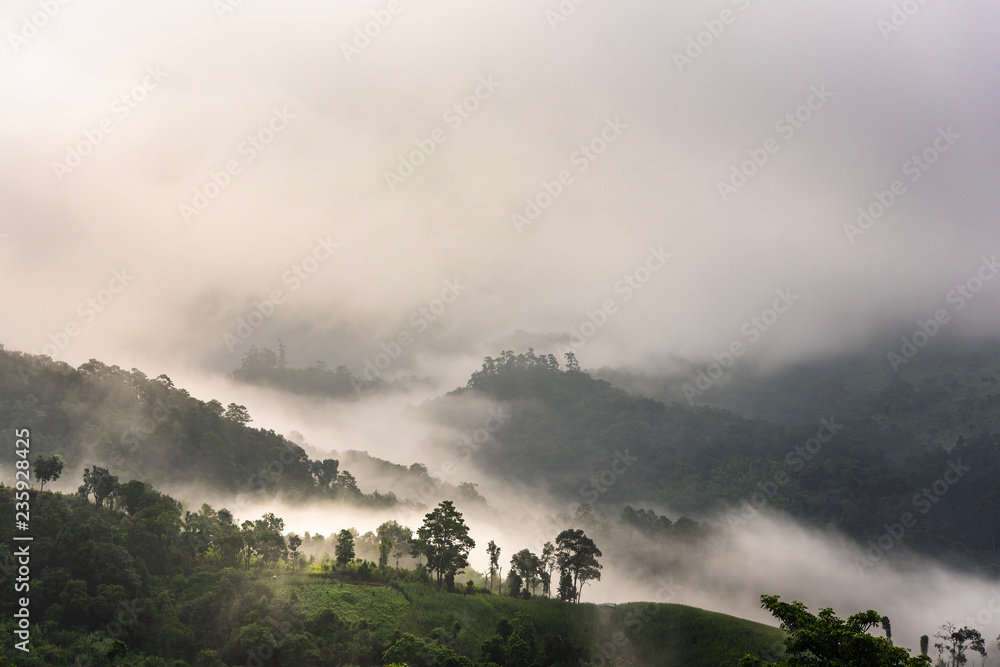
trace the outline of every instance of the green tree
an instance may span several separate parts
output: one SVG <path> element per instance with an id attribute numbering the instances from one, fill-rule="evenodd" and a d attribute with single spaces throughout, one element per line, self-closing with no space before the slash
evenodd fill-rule
<path id="1" fill-rule="evenodd" d="M 338 534 L 337 542 L 335 546 L 336 561 L 340 565 L 345 565 L 351 562 L 355 557 L 354 536 L 350 529 L 343 529 Z"/>
<path id="2" fill-rule="evenodd" d="M 437 583 L 439 588 L 446 574 L 455 575 L 468 564 L 467 556 L 470 550 L 475 547 L 475 541 L 468 535 L 469 530 L 463 519 L 462 515 L 454 506 L 453 501 L 447 500 L 441 502 L 437 508 L 425 515 L 424 524 L 417 530 L 417 538 L 412 542 L 411 553 L 425 555 L 428 569 L 437 574 Z"/>
<path id="3" fill-rule="evenodd" d="M 327 489 L 334 485 L 338 478 L 339 466 L 339 461 L 335 459 L 325 459 L 321 460 L 312 461 L 310 465 L 310 471 L 320 488 Z"/>
<path id="4" fill-rule="evenodd" d="M 557 563 L 556 546 L 551 542 L 546 542 L 543 546 L 541 557 L 541 561 L 543 592 L 547 597 L 551 597 L 551 575 Z"/>
<path id="5" fill-rule="evenodd" d="M 349 497 L 355 497 L 361 495 L 361 493 L 357 485 L 356 480 L 350 472 L 344 470 L 339 473 L 336 480 L 336 486 L 340 491 L 344 493 Z"/>
<path id="6" fill-rule="evenodd" d="M 118 477 L 110 474 L 109 470 L 95 465 L 92 472 L 90 468 L 85 468 L 82 485 L 78 488 L 78 495 L 85 499 L 89 499 L 90 494 L 94 494 L 95 504 L 99 507 L 104 507 L 106 500 L 110 506 L 119 488 Z"/>
<path id="7" fill-rule="evenodd" d="M 414 532 L 409 527 L 403 526 L 394 520 L 382 523 L 377 529 L 376 533 L 379 538 L 388 538 L 392 544 L 393 556 L 396 560 L 395 566 L 399 568 L 399 558 L 404 555 L 404 551 L 408 546 Z"/>
<path id="8" fill-rule="evenodd" d="M 34 471 L 36 479 L 40 481 L 40 490 L 44 490 L 44 484 L 58 479 L 64 469 L 65 461 L 61 455 L 57 454 L 51 456 L 39 455 L 36 458 L 34 464 Z"/>
<path id="9" fill-rule="evenodd" d="M 299 556 L 298 549 L 302 543 L 302 538 L 292 532 L 287 539 L 288 549 L 289 549 L 292 562 L 293 571 L 298 572 Z"/>
<path id="10" fill-rule="evenodd" d="M 987 654 L 984 639 L 979 631 L 966 626 L 960 629 L 949 622 L 941 627 L 941 631 L 934 636 L 942 641 L 933 645 L 938 649 L 939 655 L 948 654 L 952 667 L 959 667 L 967 663 L 968 659 L 965 653 L 975 651 L 985 658 Z"/>
<path id="11" fill-rule="evenodd" d="M 576 592 L 573 582 L 572 576 L 569 570 L 562 570 L 559 582 L 558 591 L 559 598 L 564 601 L 571 602 L 575 600 Z"/>
<path id="12" fill-rule="evenodd" d="M 575 601 L 579 603 L 583 587 L 590 580 L 600 580 L 602 566 L 597 559 L 603 555 L 592 540 L 580 529 L 568 529 L 561 532 L 556 539 L 556 557 L 561 573 L 571 573 Z"/>
<path id="13" fill-rule="evenodd" d="M 540 576 L 542 568 L 541 559 L 526 548 L 514 554 L 511 560 L 511 570 L 516 571 L 524 583 L 526 589 L 530 588 L 533 595 L 540 580 Z"/>
<path id="14" fill-rule="evenodd" d="M 511 597 L 520 597 L 522 592 L 523 579 L 522 578 L 517 571 L 512 568 L 507 579 L 508 595 Z"/>
<path id="15" fill-rule="evenodd" d="M 786 662 L 766 662 L 748 655 L 740 661 L 740 667 L 872 667 L 925 667 L 931 665 L 930 658 L 923 656 L 911 657 L 907 649 L 893 646 L 886 638 L 872 636 L 866 631 L 883 623 L 883 616 L 872 610 L 852 615 L 845 621 L 835 616 L 832 609 L 826 607 L 816 615 L 810 614 L 801 602 L 783 603 L 778 596 L 762 595 L 760 604 L 782 622 L 780 626 L 790 634 L 785 641 L 786 652 L 791 656 Z"/>
<path id="16" fill-rule="evenodd" d="M 498 571 L 499 558 L 501 550 L 492 539 L 488 544 L 487 549 L 490 559 L 490 566 L 489 570 L 490 582 L 490 589 L 492 592 L 494 579 Z"/>
<path id="17" fill-rule="evenodd" d="M 276 562 L 287 554 L 287 545 L 283 536 L 284 522 L 272 513 L 267 513 L 260 519 L 254 522 L 253 532 L 254 542 L 254 550 L 260 558 L 260 567 Z"/>
<path id="18" fill-rule="evenodd" d="M 241 425 L 245 425 L 251 422 L 252 420 L 246 407 L 242 405 L 238 405 L 234 403 L 230 403 L 227 408 L 223 416 L 224 418 L 237 423 Z"/>
<path id="19" fill-rule="evenodd" d="M 390 555 L 392 548 L 392 541 L 387 537 L 381 537 L 379 541 L 379 567 L 382 572 L 385 572 L 388 566 L 389 555 Z"/>

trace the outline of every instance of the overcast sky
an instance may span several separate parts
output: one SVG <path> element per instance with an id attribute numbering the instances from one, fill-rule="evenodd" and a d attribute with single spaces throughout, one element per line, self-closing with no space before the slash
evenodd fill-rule
<path id="1" fill-rule="evenodd" d="M 998 253 L 998 56 L 995 33 L 1000 7 L 984 0 L 894 4 L 890 0 L 626 3 L 590 0 L 580 5 L 552 0 L 365 2 L 174 0 L 160 2 L 13 0 L 0 9 L 0 288 L 3 345 L 79 364 L 91 357 L 155 372 L 182 366 L 228 372 L 250 344 L 286 343 L 294 363 L 346 364 L 357 372 L 391 340 L 409 341 L 386 374 L 469 374 L 478 358 L 511 347 L 553 351 L 593 316 L 575 347 L 583 365 L 650 366 L 674 356 L 703 357 L 742 341 L 752 354 L 780 360 L 873 345 L 873 335 L 906 336 L 942 308 L 953 331 L 993 331 L 999 285 L 986 281 L 970 301 L 948 293 L 978 274 L 993 277 L 980 258 Z M 778 318 L 755 338 L 742 327 L 773 304 L 784 293 Z M 889 206 L 865 228 L 850 229 L 878 193 Z"/>

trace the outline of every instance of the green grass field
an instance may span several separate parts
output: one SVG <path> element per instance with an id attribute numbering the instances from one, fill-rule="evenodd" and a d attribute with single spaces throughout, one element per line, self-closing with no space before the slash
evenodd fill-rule
<path id="1" fill-rule="evenodd" d="M 325 608 L 348 620 L 367 619 L 368 623 L 385 632 L 396 629 L 426 638 L 438 627 L 450 632 L 458 622 L 462 627 L 450 644 L 455 650 L 476 660 L 483 641 L 496 634 L 497 624 L 503 619 L 512 619 L 517 612 L 523 612 L 532 619 L 540 636 L 551 634 L 571 637 L 591 649 L 593 665 L 614 664 L 613 658 L 623 658 L 636 666 L 733 667 L 744 654 L 772 654 L 778 650 L 785 635 L 780 629 L 726 615 L 677 604 L 638 603 L 621 604 L 614 608 L 600 608 L 592 604 L 575 605 L 542 598 L 523 600 L 484 594 L 470 595 L 440 593 L 430 587 L 409 583 L 398 590 L 390 587 L 347 584 L 323 578 L 289 577 L 280 594 L 289 597 L 294 593 L 307 615 Z"/>

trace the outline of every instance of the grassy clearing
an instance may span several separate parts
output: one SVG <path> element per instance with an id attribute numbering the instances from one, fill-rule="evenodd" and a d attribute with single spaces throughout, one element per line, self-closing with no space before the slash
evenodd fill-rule
<path id="1" fill-rule="evenodd" d="M 616 656 L 630 660 L 635 666 L 673 664 L 697 667 L 735 666 L 739 658 L 746 653 L 759 654 L 775 650 L 785 636 L 780 629 L 726 615 L 677 604 L 631 603 L 608 609 L 589 604 L 574 605 L 542 598 L 524 600 L 488 595 L 447 594 L 419 584 L 406 584 L 398 588 L 350 584 L 322 579 L 295 577 L 288 580 L 281 593 L 286 596 L 296 595 L 308 615 L 325 608 L 348 620 L 365 620 L 382 630 L 397 629 L 425 638 L 440 628 L 450 637 L 458 622 L 460 628 L 448 642 L 457 651 L 475 660 L 484 641 L 496 634 L 497 624 L 503 619 L 511 620 L 519 611 L 529 616 L 537 629 L 539 639 L 548 634 L 571 637 L 591 650 L 592 659 L 597 665 Z"/>

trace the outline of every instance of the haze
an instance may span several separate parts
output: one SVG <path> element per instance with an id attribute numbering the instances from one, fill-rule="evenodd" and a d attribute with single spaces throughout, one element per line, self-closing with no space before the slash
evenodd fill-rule
<path id="1" fill-rule="evenodd" d="M 471 364 L 510 345 L 563 343 L 610 298 L 618 308 L 577 350 L 585 365 L 643 365 L 681 357 L 706 357 L 743 338 L 739 328 L 772 304 L 776 290 L 789 289 L 800 298 L 748 351 L 750 355 L 780 361 L 868 345 L 875 332 L 908 335 L 994 252 L 997 94 L 986 84 L 999 63 L 989 30 L 1000 9 L 984 1 L 924 5 L 896 31 L 886 31 L 893 3 L 694 2 L 667 6 L 588 2 L 557 23 L 558 3 L 404 2 L 363 49 L 355 31 L 389 10 L 386 3 L 247 2 L 93 3 L 66 3 L 28 40 L 25 24 L 40 7 L 24 0 L 3 9 L 0 194 L 3 211 L 0 275 L 4 282 L 5 344 L 78 364 L 93 356 L 127 367 L 233 369 L 248 346 L 284 340 L 297 363 L 345 364 L 358 372 L 402 332 L 413 339 L 385 376 L 415 373 L 464 380 Z M 996 290 L 988 283 L 951 326 L 966 332 L 995 331 Z M 844 230 L 897 179 L 906 187 L 884 214 L 858 236 Z M 770 140 L 779 148 L 724 202 L 718 182 L 732 182 L 732 171 Z M 914 183 L 904 165 L 949 129 L 955 138 Z M 277 288 L 285 299 L 234 345 L 224 340 Z M 671 255 L 632 295 L 618 282 L 646 264 L 652 248 Z M 511 219 L 528 212 L 565 169 L 572 180 L 527 226 Z M 321 238 L 339 247 L 303 281 L 288 272 L 316 251 Z M 135 278 L 100 311 L 85 307 L 122 270 Z M 431 307 L 451 279 L 463 289 L 431 322 L 413 314 Z M 400 160 L 429 141 L 435 149 L 400 183 Z M 723 25 L 722 32 L 687 64 L 688 38 Z M 613 138 L 593 161 L 577 151 L 602 135 Z M 103 134 L 73 169 L 67 153 Z M 806 103 L 807 122 L 782 120 Z M 216 195 L 198 212 L 196 191 Z M 71 322 L 80 326 L 76 336 L 60 337 Z"/>

